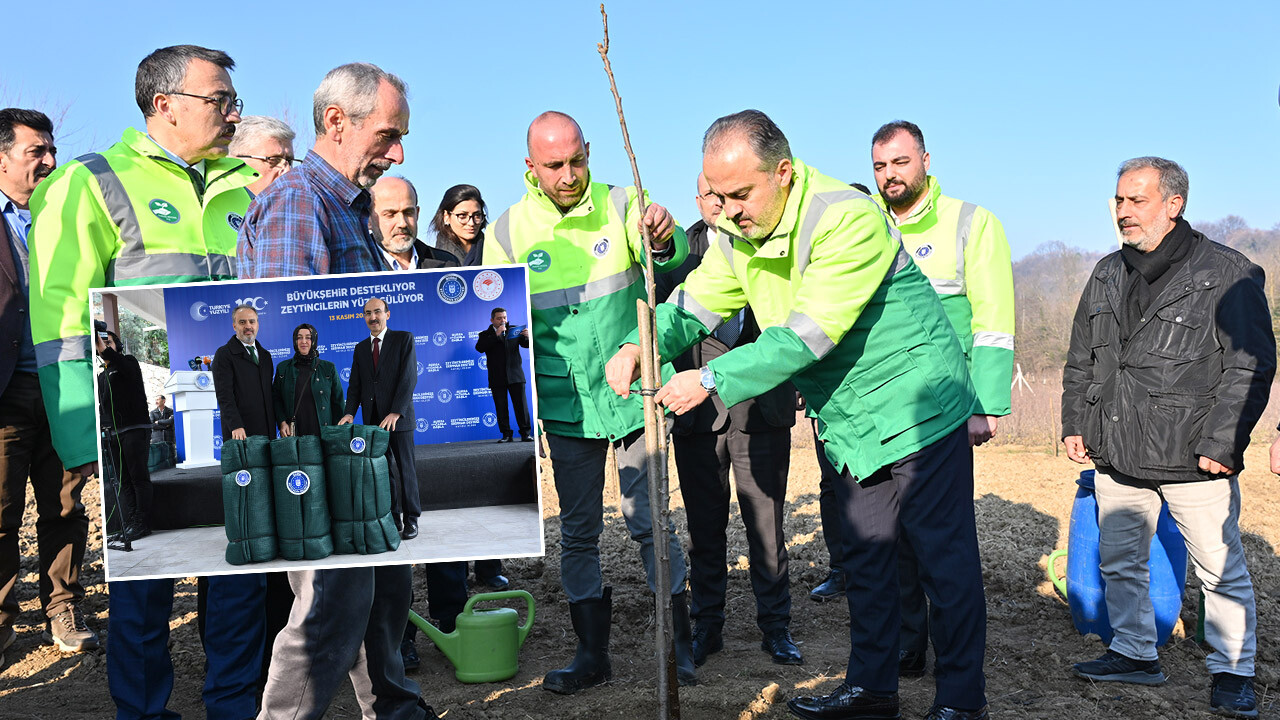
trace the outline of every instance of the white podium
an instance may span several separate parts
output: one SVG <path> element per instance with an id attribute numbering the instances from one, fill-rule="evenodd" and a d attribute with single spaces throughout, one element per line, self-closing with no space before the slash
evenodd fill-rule
<path id="1" fill-rule="evenodd" d="M 221 464 L 214 456 L 213 431 L 213 415 L 217 405 L 211 371 L 177 371 L 171 376 L 164 386 L 165 391 L 174 395 L 174 410 L 182 414 L 184 443 L 186 460 L 176 466 L 185 469 L 213 466 Z"/>

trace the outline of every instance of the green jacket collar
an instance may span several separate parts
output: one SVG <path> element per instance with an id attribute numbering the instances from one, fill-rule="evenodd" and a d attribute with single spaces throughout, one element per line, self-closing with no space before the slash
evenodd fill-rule
<path id="1" fill-rule="evenodd" d="M 809 179 L 812 172 L 800 159 L 792 157 L 793 175 L 791 188 L 783 214 L 773 232 L 756 249 L 754 256 L 777 258 L 785 257 L 789 254 L 790 240 L 798 225 L 800 206 L 808 190 Z M 742 231 L 722 214 L 717 220 L 716 228 L 742 240 Z"/>
<path id="2" fill-rule="evenodd" d="M 246 186 L 258 178 L 258 174 L 250 168 L 242 160 L 227 157 L 209 159 L 205 161 L 205 169 L 206 184 L 211 185 L 228 175 L 234 176 L 228 180 L 230 187 L 241 187 Z M 145 133 L 131 127 L 125 130 L 122 137 L 122 143 L 138 154 L 161 162 L 161 164 L 186 178 L 186 171 L 168 158 L 164 150 Z"/>
<path id="3" fill-rule="evenodd" d="M 577 204 L 562 214 L 560 208 L 540 189 L 537 178 L 531 171 L 527 170 L 524 176 L 527 194 L 535 206 L 542 210 L 554 212 L 557 217 L 583 216 L 589 214 L 594 208 L 592 197 L 595 184 L 588 171 L 587 187 Z"/>

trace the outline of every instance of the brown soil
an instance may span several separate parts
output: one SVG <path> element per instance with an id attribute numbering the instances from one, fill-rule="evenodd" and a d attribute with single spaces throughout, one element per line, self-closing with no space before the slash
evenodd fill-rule
<path id="1" fill-rule="evenodd" d="M 994 717 L 1023 720 L 1200 718 L 1207 716 L 1208 679 L 1203 664 L 1205 652 L 1182 628 L 1195 628 L 1195 591 L 1188 592 L 1181 625 L 1160 656 L 1170 682 L 1155 688 L 1088 683 L 1069 676 L 1070 663 L 1099 655 L 1104 648 L 1095 637 L 1083 638 L 1074 631 L 1067 608 L 1044 577 L 1046 555 L 1065 545 L 1077 466 L 1042 449 L 996 446 L 977 451 L 977 511 L 989 616 L 987 663 L 988 692 Z M 539 687 L 543 674 L 568 662 L 574 642 L 558 577 L 557 497 L 548 471 L 543 479 L 548 557 L 507 561 L 513 585 L 530 591 L 538 601 L 535 627 L 521 654 L 521 671 L 509 682 L 467 686 L 454 680 L 450 663 L 419 636 L 423 667 L 414 675 L 429 702 L 451 719 L 638 718 L 656 715 L 652 650 L 652 600 L 646 593 L 636 547 L 627 536 L 617 508 L 616 484 L 606 491 L 607 524 L 601 547 L 607 582 L 614 586 L 613 682 L 571 697 L 554 696 Z M 683 718 L 786 718 L 785 700 L 796 695 L 828 692 L 841 681 L 849 645 L 846 604 L 809 602 L 806 591 L 824 578 L 827 566 L 817 504 L 818 474 L 807 429 L 797 429 L 788 499 L 788 526 L 794 602 L 792 630 L 807 659 L 803 667 L 775 667 L 761 651 L 746 568 L 744 532 L 736 517 L 730 524 L 730 576 L 724 649 L 699 670 L 700 686 L 680 689 Z M 106 689 L 105 665 L 101 653 L 64 656 L 40 644 L 35 582 L 34 531 L 22 535 L 23 575 L 20 582 L 24 623 L 0 678 L 0 716 L 7 718 L 107 718 L 115 713 Z M 1260 438 L 1248 455 L 1249 469 L 1243 475 L 1245 545 L 1258 598 L 1258 689 L 1263 718 L 1280 718 L 1280 480 L 1266 472 L 1265 445 Z M 203 655 L 196 636 L 194 582 L 179 582 L 172 621 L 176 682 L 170 707 L 192 718 L 202 716 Z M 85 610 L 101 633 L 107 625 L 100 542 L 94 542 L 86 557 L 85 577 L 91 584 Z M 928 678 L 902 682 L 903 717 L 921 718 L 932 701 L 932 681 Z M 360 714 L 349 687 L 343 689 L 329 717 L 356 718 Z M 677 480 L 673 478 L 672 507 L 682 535 L 686 522 Z M 91 487 L 86 492 L 97 514 L 97 488 Z M 418 597 L 426 596 L 418 575 Z"/>

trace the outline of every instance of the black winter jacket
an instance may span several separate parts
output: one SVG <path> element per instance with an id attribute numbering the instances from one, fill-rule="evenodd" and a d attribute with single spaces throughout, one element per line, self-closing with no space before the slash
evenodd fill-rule
<path id="1" fill-rule="evenodd" d="M 1062 436 L 1081 435 L 1094 464 L 1132 476 L 1162 482 L 1205 480 L 1211 477 L 1197 469 L 1199 456 L 1208 457 L 1239 473 L 1251 432 L 1265 408 L 1276 365 L 1276 347 L 1264 285 L 1264 271 L 1240 253 L 1213 242 L 1193 230 L 1191 254 L 1148 308 L 1144 317 L 1131 319 L 1134 329 L 1128 343 L 1121 344 L 1117 313 L 1125 312 L 1129 277 L 1119 252 L 1104 257 L 1095 268 L 1084 289 L 1075 317 L 1063 380 Z"/>

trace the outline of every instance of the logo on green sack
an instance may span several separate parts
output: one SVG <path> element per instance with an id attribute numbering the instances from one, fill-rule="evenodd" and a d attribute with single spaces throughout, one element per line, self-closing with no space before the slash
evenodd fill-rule
<path id="1" fill-rule="evenodd" d="M 350 447 L 351 451 L 358 454 L 363 452 L 366 446 L 366 442 L 364 438 L 360 437 L 356 437 L 351 440 Z"/>
<path id="2" fill-rule="evenodd" d="M 540 273 L 549 269 L 551 265 L 551 258 L 548 252 L 542 249 L 538 249 L 531 252 L 527 257 L 527 265 L 532 271 Z"/>
<path id="3" fill-rule="evenodd" d="M 309 490 L 311 481 L 308 475 L 300 469 L 289 474 L 286 479 L 286 486 L 290 493 L 297 495 L 305 494 Z"/>
<path id="4" fill-rule="evenodd" d="M 251 475 L 249 471 L 245 470 L 240 470 L 235 475 L 235 481 L 239 486 L 244 487 L 251 483 Z"/>
<path id="5" fill-rule="evenodd" d="M 167 223 L 174 224 L 180 221 L 180 212 L 170 203 L 161 199 L 152 199 L 148 205 L 151 212 L 158 218 Z"/>

